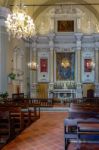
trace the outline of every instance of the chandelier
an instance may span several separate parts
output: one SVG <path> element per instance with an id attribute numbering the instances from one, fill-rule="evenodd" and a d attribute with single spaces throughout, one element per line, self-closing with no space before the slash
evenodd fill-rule
<path id="1" fill-rule="evenodd" d="M 23 8 L 23 6 L 21 2 L 20 1 L 20 5 L 19 6 L 15 6 L 14 10 L 13 10 L 12 14 L 8 14 L 7 20 L 5 22 L 7 29 L 8 33 L 14 37 L 19 38 L 25 38 L 33 36 L 35 33 L 35 25 L 31 17 L 27 15 L 27 14 Z"/>

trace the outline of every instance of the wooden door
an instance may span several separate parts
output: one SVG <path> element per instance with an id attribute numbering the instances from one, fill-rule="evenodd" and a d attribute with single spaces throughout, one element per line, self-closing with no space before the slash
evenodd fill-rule
<path id="1" fill-rule="evenodd" d="M 48 84 L 46 83 L 39 83 L 37 89 L 38 92 L 37 97 L 40 98 L 48 98 Z"/>

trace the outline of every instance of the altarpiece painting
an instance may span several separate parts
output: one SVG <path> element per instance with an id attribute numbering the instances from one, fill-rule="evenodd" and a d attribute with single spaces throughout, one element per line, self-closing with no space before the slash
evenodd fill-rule
<path id="1" fill-rule="evenodd" d="M 56 80 L 74 80 L 75 74 L 75 53 L 73 52 L 67 52 L 59 53 L 61 52 L 57 53 L 56 54 Z"/>

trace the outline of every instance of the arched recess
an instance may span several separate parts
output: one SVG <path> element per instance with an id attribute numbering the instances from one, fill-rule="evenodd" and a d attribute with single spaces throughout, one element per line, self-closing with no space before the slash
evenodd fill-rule
<path id="1" fill-rule="evenodd" d="M 72 1 L 68 0 L 66 0 L 64 3 L 64 0 L 52 0 L 54 1 L 50 3 L 50 0 L 46 1 L 45 4 L 44 2 L 41 7 L 40 5 L 35 12 L 34 12 L 32 16 L 33 16 L 34 20 L 36 20 L 36 19 L 43 11 L 49 7 L 50 6 L 43 6 L 43 5 L 43 4 L 46 5 L 53 3 L 53 7 L 56 3 L 64 4 L 65 2 L 65 5 L 67 1 L 69 3 L 72 2 L 74 3 L 77 4 L 75 3 L 79 4 L 83 4 L 84 8 L 85 7 L 92 12 L 93 12 L 93 13 L 96 17 L 98 21 L 99 19 L 99 14 L 96 10 L 92 5 L 88 5 L 88 3 L 86 1 L 82 0 L 83 1 L 75 0 L 70 0 Z M 85 4 L 85 5 L 84 6 L 84 4 Z"/>

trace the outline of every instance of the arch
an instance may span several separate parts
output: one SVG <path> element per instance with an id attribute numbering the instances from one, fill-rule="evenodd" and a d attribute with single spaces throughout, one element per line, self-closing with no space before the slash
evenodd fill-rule
<path id="1" fill-rule="evenodd" d="M 82 0 L 83 1 L 76 0 L 72 0 L 71 2 L 72 2 L 76 4 L 76 3 L 79 4 L 77 3 L 82 4 L 82 2 L 84 7 L 85 7 L 93 13 L 96 17 L 99 22 L 99 14 L 96 10 L 92 5 L 88 5 L 88 3 L 86 1 Z M 49 7 L 50 6 L 39 6 L 35 12 L 34 12 L 32 16 L 33 16 L 34 20 L 36 20 L 36 19 L 43 11 Z M 70 2 L 70 1 L 71 0 L 66 0 L 64 3 L 64 0 L 53 0 L 53 5 L 57 3 L 58 3 L 62 4 L 63 2 L 63 4 L 67 2 Z M 44 5 L 52 4 L 50 2 L 50 0 L 48 0 L 48 1 L 44 3 Z M 85 5 L 84 6 L 84 4 L 85 4 Z M 43 5 L 43 4 L 42 4 L 42 5 Z"/>
<path id="2" fill-rule="evenodd" d="M 16 0 L 6 0 L 3 2 L 3 6 L 6 7 L 10 8 L 12 11 L 12 6 L 11 8 L 10 4 L 13 5 L 14 5 L 15 1 Z"/>

